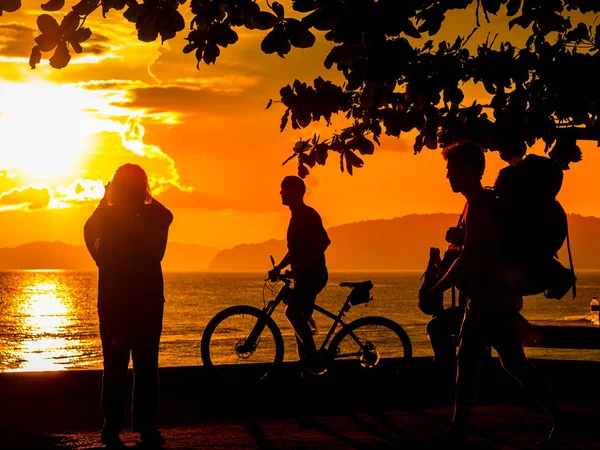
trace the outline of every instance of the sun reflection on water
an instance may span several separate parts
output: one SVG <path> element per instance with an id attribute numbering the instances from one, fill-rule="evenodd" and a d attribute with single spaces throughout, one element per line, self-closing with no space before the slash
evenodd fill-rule
<path id="1" fill-rule="evenodd" d="M 23 285 L 16 312 L 21 317 L 19 328 L 23 336 L 27 336 L 16 349 L 14 356 L 19 363 L 12 371 L 34 371 L 65 370 L 74 364 L 70 362 L 77 358 L 79 353 L 77 339 L 72 336 L 71 330 L 73 326 L 73 311 L 74 303 L 67 286 L 63 285 L 54 271 L 32 271 L 29 275 L 28 283 Z"/>

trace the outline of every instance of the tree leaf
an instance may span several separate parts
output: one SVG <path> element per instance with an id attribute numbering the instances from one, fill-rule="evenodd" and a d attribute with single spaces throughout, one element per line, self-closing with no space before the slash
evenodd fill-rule
<path id="1" fill-rule="evenodd" d="M 260 11 L 252 17 L 252 21 L 255 28 L 261 30 L 269 30 L 275 26 L 280 20 L 274 15 L 268 12 L 264 11 Z"/>
<path id="2" fill-rule="evenodd" d="M 80 44 L 76 41 L 69 41 L 74 51 L 79 54 L 82 53 L 83 50 Z"/>
<path id="3" fill-rule="evenodd" d="M 303 179 L 308 175 L 309 175 L 309 169 L 303 164 L 299 164 L 298 167 L 298 176 Z"/>
<path id="4" fill-rule="evenodd" d="M 48 14 L 43 14 L 37 17 L 37 24 L 38 28 L 43 34 L 54 35 L 59 35 L 60 30 L 58 22 L 53 17 Z"/>
<path id="5" fill-rule="evenodd" d="M 484 9 L 486 11 L 491 14 L 495 15 L 499 12 L 500 8 L 501 2 L 500 0 L 481 0 L 481 5 Z"/>
<path id="6" fill-rule="evenodd" d="M 127 10 L 123 13 L 123 17 L 130 22 L 135 23 L 136 23 L 142 14 L 145 10 L 146 6 L 142 4 L 140 5 L 135 5 L 129 6 Z"/>
<path id="7" fill-rule="evenodd" d="M 315 0 L 292 0 L 292 8 L 296 11 L 304 13 L 313 11 L 318 8 Z"/>
<path id="8" fill-rule="evenodd" d="M 522 0 L 509 0 L 506 6 L 507 8 L 507 16 L 513 16 L 518 13 L 521 8 Z"/>
<path id="9" fill-rule="evenodd" d="M 348 162 L 351 166 L 359 168 L 363 167 L 364 161 L 357 155 L 354 152 L 350 151 L 346 151 L 345 154 L 346 161 L 348 167 Z"/>
<path id="10" fill-rule="evenodd" d="M 71 58 L 66 42 L 63 41 L 59 43 L 53 55 L 49 60 L 51 66 L 56 69 L 60 69 L 67 66 Z"/>
<path id="11" fill-rule="evenodd" d="M 210 43 L 205 47 L 203 57 L 204 62 L 208 65 L 208 64 L 215 63 L 217 58 L 220 54 L 220 50 L 216 43 Z"/>
<path id="12" fill-rule="evenodd" d="M 64 4 L 65 4 L 65 0 L 49 0 L 45 3 L 41 4 L 41 9 L 45 11 L 57 11 L 63 8 Z"/>
<path id="13" fill-rule="evenodd" d="M 282 20 L 284 17 L 284 8 L 282 4 L 278 2 L 273 2 L 271 6 L 271 8 L 279 19 Z"/>
<path id="14" fill-rule="evenodd" d="M 288 122 L 290 112 L 290 108 L 287 108 L 287 109 L 283 115 L 281 121 L 280 128 L 280 132 L 283 132 Z"/>
<path id="15" fill-rule="evenodd" d="M 138 30 L 138 39 L 143 42 L 151 42 L 155 41 L 158 37 L 160 31 L 159 30 L 157 22 L 157 13 L 150 13 L 146 16 L 142 16 L 137 20 L 136 26 Z"/>
<path id="16" fill-rule="evenodd" d="M 82 43 L 86 41 L 91 37 L 92 33 L 91 29 L 87 28 L 80 28 L 80 29 L 74 32 L 72 36 L 73 36 L 73 40 L 77 42 L 78 43 Z"/>
<path id="17" fill-rule="evenodd" d="M 34 46 L 32 49 L 29 61 L 29 66 L 30 64 L 31 69 L 35 69 L 36 65 L 40 63 L 41 59 L 41 52 L 38 46 Z"/>
<path id="18" fill-rule="evenodd" d="M 3 0 L 0 4 L 0 16 L 2 11 L 10 12 L 14 12 L 18 10 L 21 6 L 21 0 Z"/>
<path id="19" fill-rule="evenodd" d="M 195 50 L 196 50 L 197 46 L 195 43 L 191 42 L 184 46 L 183 50 L 182 50 L 184 54 L 188 54 Z"/>
<path id="20" fill-rule="evenodd" d="M 287 54 L 291 48 L 286 32 L 282 25 L 278 25 L 267 34 L 261 43 L 261 49 L 265 54 L 269 54 L 276 53 L 280 56 Z"/>
<path id="21" fill-rule="evenodd" d="M 402 28 L 403 32 L 408 36 L 412 37 L 416 39 L 420 39 L 421 38 L 421 34 L 417 29 L 413 23 L 408 19 L 406 19 Z"/>
<path id="22" fill-rule="evenodd" d="M 309 30 L 309 29 L 298 21 L 290 26 L 289 20 L 286 26 L 286 34 L 289 41 L 291 45 L 297 48 L 308 48 L 313 46 L 315 42 L 316 38 Z"/>
<path id="23" fill-rule="evenodd" d="M 176 33 L 183 30 L 185 27 L 185 21 L 183 17 L 179 11 L 175 9 L 166 7 L 162 9 L 162 13 L 160 16 L 160 28 Z"/>
<path id="24" fill-rule="evenodd" d="M 64 35 L 68 35 L 73 32 L 78 28 L 80 21 L 79 16 L 75 12 L 71 11 L 65 15 L 60 24 L 60 32 Z"/>
<path id="25" fill-rule="evenodd" d="M 36 37 L 35 40 L 40 51 L 47 52 L 53 50 L 58 44 L 60 40 L 59 36 L 56 34 L 48 34 L 44 33 Z"/>
<path id="26" fill-rule="evenodd" d="M 217 24 L 211 31 L 211 36 L 213 36 L 217 44 L 223 47 L 227 47 L 228 45 L 233 44 L 238 41 L 238 36 L 236 32 L 229 26 L 224 24 Z"/>
<path id="27" fill-rule="evenodd" d="M 511 30 L 514 25 L 518 25 L 524 29 L 526 29 L 530 26 L 533 21 L 533 17 L 529 14 L 522 14 L 522 15 L 516 18 L 509 21 L 509 30 L 510 28 Z"/>
<path id="28" fill-rule="evenodd" d="M 73 11 L 80 16 L 86 16 L 95 10 L 100 4 L 100 0 L 82 0 L 72 7 Z"/>

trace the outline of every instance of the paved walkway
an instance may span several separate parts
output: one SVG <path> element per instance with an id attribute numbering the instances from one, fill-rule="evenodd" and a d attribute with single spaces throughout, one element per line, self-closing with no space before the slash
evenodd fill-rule
<path id="1" fill-rule="evenodd" d="M 301 417 L 287 416 L 282 417 L 268 416 L 239 418 L 229 420 L 209 421 L 162 428 L 163 434 L 166 439 L 165 449 L 208 449 L 212 450 L 253 449 L 428 449 L 427 440 L 445 429 L 451 416 L 451 407 L 437 407 L 420 409 L 362 412 Z M 537 410 L 509 404 L 475 406 L 472 418 L 472 433 L 465 448 L 477 450 L 490 449 L 536 449 L 536 442 L 546 437 L 549 427 L 546 417 Z M 2 448 L 61 448 L 84 449 L 105 448 L 99 441 L 99 433 L 95 430 L 69 433 L 34 435 L 14 435 L 3 442 Z M 565 408 L 573 420 L 573 432 L 564 449 L 600 449 L 598 435 L 600 412 L 596 409 L 566 403 Z M 128 447 L 136 447 L 137 435 L 128 432 L 123 434 L 123 439 Z"/>

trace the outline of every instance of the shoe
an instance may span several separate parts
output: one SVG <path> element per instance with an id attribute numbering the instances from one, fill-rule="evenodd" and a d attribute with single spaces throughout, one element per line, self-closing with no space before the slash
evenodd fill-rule
<path id="1" fill-rule="evenodd" d="M 124 443 L 121 439 L 118 433 L 101 431 L 101 442 L 104 444 L 106 448 L 124 448 L 126 447 Z"/>
<path id="2" fill-rule="evenodd" d="M 148 448 L 159 449 L 163 448 L 165 441 L 160 432 L 156 429 L 148 429 L 140 432 L 140 441 L 137 446 L 143 448 Z"/>
<path id="3" fill-rule="evenodd" d="M 450 426 L 447 430 L 429 440 L 428 443 L 430 445 L 434 448 L 440 447 L 441 448 L 463 448 L 463 447 L 467 440 L 467 430 L 459 427 Z"/>

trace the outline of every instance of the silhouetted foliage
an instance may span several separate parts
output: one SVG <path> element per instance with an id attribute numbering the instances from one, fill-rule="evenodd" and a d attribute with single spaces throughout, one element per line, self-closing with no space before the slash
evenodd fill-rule
<path id="1" fill-rule="evenodd" d="M 414 144 L 414 153 L 446 146 L 461 139 L 473 139 L 488 149 L 509 154 L 523 154 L 540 139 L 546 144 L 546 151 L 567 170 L 570 162 L 581 161 L 581 152 L 575 141 L 583 139 L 600 140 L 600 88 L 596 73 L 600 63 L 600 25 L 594 27 L 581 23 L 573 24 L 568 16 L 571 12 L 596 13 L 600 11 L 599 0 L 292 0 L 293 19 L 279 2 L 268 3 L 264 10 L 253 0 L 191 0 L 192 19 L 183 53 L 194 53 L 198 65 L 215 63 L 224 48 L 239 41 L 235 28 L 269 30 L 261 43 L 261 51 L 284 58 L 292 49 L 312 47 L 315 41 L 314 29 L 333 45 L 324 62 L 326 69 L 336 68 L 346 78 L 342 87 L 319 77 L 310 84 L 297 80 L 281 89 L 279 101 L 286 107 L 281 122 L 281 131 L 289 124 L 297 130 L 322 119 L 329 125 L 334 114 L 344 115 L 352 124 L 324 140 L 317 136 L 297 142 L 288 161 L 297 158 L 299 175 L 304 178 L 316 164 L 325 164 L 330 150 L 339 153 L 341 170 L 351 172 L 364 164 L 360 155 L 372 154 L 382 134 L 396 137 L 414 130 L 418 131 Z M 29 60 L 33 69 L 41 60 L 42 52 L 54 52 L 49 63 L 56 68 L 66 67 L 70 59 L 70 51 L 79 53 L 92 32 L 83 25 L 88 15 L 101 7 L 104 16 L 114 8 L 136 26 L 139 41 L 169 40 L 187 26 L 179 9 L 185 0 L 81 0 L 58 22 L 46 13 L 38 19 L 39 35 Z M 476 7 L 475 23 L 501 13 L 511 17 L 507 27 L 519 26 L 530 33 L 524 48 L 517 48 L 510 42 L 484 41 L 474 53 L 465 46 L 472 33 L 449 42 L 429 39 L 438 33 L 449 11 Z M 482 83 L 489 95 L 489 103 L 464 104 L 463 86 L 469 82 Z M 19 8 L 20 0 L 0 0 L 0 10 L 11 12 Z M 64 0 L 50 0 L 41 7 L 47 11 L 59 11 L 64 5 Z"/>

